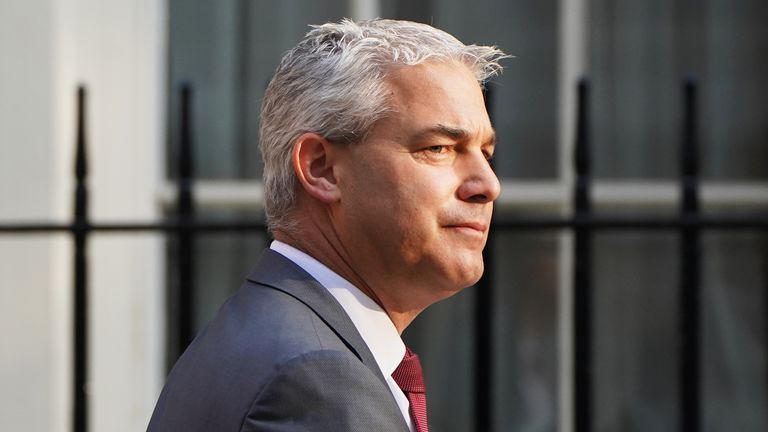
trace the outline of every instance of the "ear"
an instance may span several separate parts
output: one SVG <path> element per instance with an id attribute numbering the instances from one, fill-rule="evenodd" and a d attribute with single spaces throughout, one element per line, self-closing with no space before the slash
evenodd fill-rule
<path id="1" fill-rule="evenodd" d="M 309 195 L 324 203 L 339 201 L 340 193 L 334 173 L 334 146 L 325 138 L 315 133 L 303 133 L 294 143 L 292 155 L 292 163 L 299 182 Z"/>

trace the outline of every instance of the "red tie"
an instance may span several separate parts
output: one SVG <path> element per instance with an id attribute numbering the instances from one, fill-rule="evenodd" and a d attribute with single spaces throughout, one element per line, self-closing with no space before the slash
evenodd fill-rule
<path id="1" fill-rule="evenodd" d="M 416 432 L 428 432 L 425 389 L 423 378 L 422 368 L 418 356 L 412 352 L 409 348 L 406 348 L 405 356 L 399 365 L 392 374 L 392 377 L 408 398 L 410 405 L 410 413 L 416 427 Z"/>

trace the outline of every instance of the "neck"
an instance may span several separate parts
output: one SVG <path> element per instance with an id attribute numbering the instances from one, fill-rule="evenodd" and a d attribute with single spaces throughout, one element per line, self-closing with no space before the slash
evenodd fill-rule
<path id="1" fill-rule="evenodd" d="M 335 233 L 324 230 L 316 223 L 308 224 L 305 218 L 292 231 L 275 230 L 273 234 L 275 239 L 294 247 L 309 255 L 351 283 L 380 306 L 387 314 L 400 335 L 424 308 L 414 308 L 406 302 L 397 298 L 392 294 L 401 291 L 393 288 L 381 290 L 380 286 L 388 286 L 390 282 L 378 284 L 353 266 L 351 257 L 353 252 L 346 248 Z M 314 218 L 308 220 L 314 223 Z M 327 227 L 331 225 L 323 224 Z"/>

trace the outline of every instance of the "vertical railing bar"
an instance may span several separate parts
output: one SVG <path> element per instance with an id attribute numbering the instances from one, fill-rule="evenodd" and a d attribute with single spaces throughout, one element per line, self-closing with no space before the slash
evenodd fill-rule
<path id="1" fill-rule="evenodd" d="M 88 207 L 88 192 L 86 183 L 87 171 L 86 136 L 86 90 L 82 85 L 77 88 L 76 141 L 75 170 L 74 215 L 72 232 L 74 243 L 74 311 L 73 315 L 74 325 L 74 334 L 73 419 L 73 431 L 78 432 L 87 432 L 88 426 L 88 309 L 87 282 L 87 236 L 89 232 Z"/>
<path id="2" fill-rule="evenodd" d="M 492 432 L 493 428 L 493 325 L 494 318 L 493 297 L 495 257 L 495 234 L 491 233 L 488 237 L 486 245 L 483 251 L 484 273 L 477 285 L 475 292 L 475 347 L 474 358 L 475 368 L 474 407 L 475 431 Z M 492 83 L 488 82 L 484 90 L 485 107 L 492 121 L 493 119 L 493 90 Z"/>
<path id="3" fill-rule="evenodd" d="M 588 224 L 578 224 L 574 229 L 574 296 L 574 395 L 574 432 L 590 432 L 592 427 L 592 293 L 591 285 L 592 245 L 592 233 Z M 576 139 L 574 151 L 574 161 L 576 178 L 573 201 L 575 221 L 588 220 L 591 214 L 590 188 L 591 184 L 589 129 L 589 85 L 586 79 L 581 79 L 578 85 L 577 96 L 577 112 Z"/>
<path id="4" fill-rule="evenodd" d="M 246 126 L 249 122 L 251 112 L 248 108 L 251 101 L 251 90 L 249 85 L 251 81 L 249 73 L 249 56 L 237 56 L 236 73 L 235 79 L 241 91 L 237 96 L 237 102 L 238 108 L 236 116 L 236 125 L 237 153 L 241 155 L 236 168 L 238 170 L 237 175 L 245 177 L 248 172 L 248 164 L 250 153 L 246 149 L 251 147 Z M 251 3 L 247 1 L 242 1 L 237 5 L 239 17 L 237 24 L 236 34 L 240 51 L 246 53 L 252 51 L 250 35 L 252 16 L 250 12 L 251 7 Z"/>
<path id="5" fill-rule="evenodd" d="M 693 224 L 682 226 L 680 233 L 680 256 L 681 262 L 679 302 L 680 351 L 679 360 L 679 387 L 681 402 L 682 417 L 680 422 L 682 432 L 698 432 L 700 428 L 700 406 L 699 402 L 700 386 L 700 338 L 699 329 L 700 319 L 699 315 L 700 297 L 700 245 L 699 228 Z M 685 220 L 696 216 L 700 211 L 698 176 L 699 172 L 698 161 L 697 118 L 697 84 L 690 78 L 684 82 L 684 114 L 681 151 L 681 218 Z"/>
<path id="6" fill-rule="evenodd" d="M 189 228 L 188 224 L 194 217 L 195 209 L 192 192 L 194 171 L 193 154 L 192 120 L 191 116 L 193 100 L 192 89 L 189 83 L 183 83 L 181 89 L 181 105 L 180 128 L 178 190 L 177 203 L 177 214 L 180 227 L 178 234 L 178 286 L 177 290 L 178 312 L 178 337 L 177 356 L 181 355 L 193 338 L 194 326 L 194 313 L 195 293 L 193 272 L 194 268 L 194 234 Z"/>

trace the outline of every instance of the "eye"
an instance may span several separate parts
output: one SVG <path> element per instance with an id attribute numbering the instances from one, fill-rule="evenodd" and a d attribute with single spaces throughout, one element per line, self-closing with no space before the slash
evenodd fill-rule
<path id="1" fill-rule="evenodd" d="M 440 145 L 434 145 L 426 148 L 428 152 L 437 154 L 442 153 L 446 150 L 446 146 Z"/>

